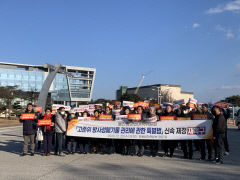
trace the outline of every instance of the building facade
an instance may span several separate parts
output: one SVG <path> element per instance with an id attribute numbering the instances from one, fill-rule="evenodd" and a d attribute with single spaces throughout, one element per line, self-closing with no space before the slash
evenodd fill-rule
<path id="1" fill-rule="evenodd" d="M 58 73 L 55 78 L 50 88 L 49 93 L 51 93 L 51 97 L 54 103 L 58 103 L 63 104 L 70 105 L 73 103 L 77 104 L 83 102 L 91 101 L 92 97 L 94 83 L 96 70 L 95 68 L 91 68 L 72 66 L 67 66 L 63 65 L 61 69 L 72 74 L 73 77 L 69 77 L 64 74 Z M 34 65 L 20 64 L 12 63 L 0 62 L 0 86 L 16 86 L 20 89 L 24 91 L 36 92 L 40 92 L 40 91 L 45 80 L 51 70 L 47 68 L 42 65 Z"/>
<path id="2" fill-rule="evenodd" d="M 194 98 L 194 94 L 193 92 L 189 92 L 183 91 L 182 90 L 180 85 L 164 84 L 153 84 L 155 85 L 142 86 L 140 87 L 138 92 L 137 94 L 146 100 L 153 100 L 158 101 L 158 96 L 162 95 L 163 94 L 167 94 L 172 98 L 168 98 L 170 99 L 177 100 L 184 99 L 185 103 L 187 103 L 189 99 L 190 98 Z M 116 95 L 117 99 L 120 99 L 122 95 L 126 93 L 130 94 L 134 94 L 135 91 L 137 87 L 130 88 L 126 88 L 126 86 L 121 86 L 119 90 L 117 90 Z M 162 103 L 163 103 L 161 100 L 159 101 Z"/>

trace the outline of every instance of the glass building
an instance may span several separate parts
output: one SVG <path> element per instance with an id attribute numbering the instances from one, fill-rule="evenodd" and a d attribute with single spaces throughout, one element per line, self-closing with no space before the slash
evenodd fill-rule
<path id="1" fill-rule="evenodd" d="M 92 68 L 79 67 L 73 66 L 62 66 L 62 70 L 72 73 L 73 77 L 69 77 L 64 74 L 58 73 L 55 78 L 51 86 L 50 91 L 52 100 L 56 103 L 67 104 L 75 102 L 77 104 L 81 102 L 91 101 L 95 76 L 96 69 Z M 40 92 L 40 91 L 45 80 L 50 71 L 50 69 L 40 65 L 31 65 L 11 63 L 0 62 L 0 86 L 18 86 L 18 88 L 24 91 L 29 91 Z"/>

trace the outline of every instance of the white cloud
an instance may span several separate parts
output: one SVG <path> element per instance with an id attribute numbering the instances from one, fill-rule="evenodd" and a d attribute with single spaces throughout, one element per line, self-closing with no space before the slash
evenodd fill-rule
<path id="1" fill-rule="evenodd" d="M 221 31 L 225 33 L 227 39 L 230 39 L 234 37 L 234 34 L 231 29 L 228 29 L 220 25 L 217 25 L 216 28 L 216 30 Z"/>
<path id="2" fill-rule="evenodd" d="M 228 85 L 226 86 L 221 86 L 221 88 L 219 89 L 227 90 L 240 89 L 240 85 Z"/>
<path id="3" fill-rule="evenodd" d="M 210 14 L 214 14 L 221 13 L 225 11 L 240 11 L 240 0 L 234 0 L 232 1 L 231 1 L 227 3 L 218 5 L 214 8 L 211 8 L 205 13 Z"/>
<path id="4" fill-rule="evenodd" d="M 199 23 L 195 23 L 192 25 L 192 29 L 193 27 L 194 29 L 200 27 L 200 24 Z"/>

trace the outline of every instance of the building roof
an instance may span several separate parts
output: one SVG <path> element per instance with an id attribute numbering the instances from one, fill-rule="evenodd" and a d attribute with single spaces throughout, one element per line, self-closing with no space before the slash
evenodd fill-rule
<path id="1" fill-rule="evenodd" d="M 167 84 L 154 84 L 152 85 L 140 86 L 140 88 L 144 88 L 157 87 L 163 86 L 174 87 L 181 87 L 181 85 Z M 133 90 L 137 88 L 138 87 L 131 87 L 133 88 L 128 88 L 128 90 Z"/>
<path id="2" fill-rule="evenodd" d="M 182 94 L 195 94 L 193 92 L 181 91 Z"/>
<path id="3" fill-rule="evenodd" d="M 14 66 L 29 67 L 37 67 L 35 68 L 43 67 L 43 65 L 36 65 L 24 64 L 14 63 L 4 62 L 0 62 L 0 65 L 7 65 L 12 66 L 10 65 Z M 75 66 L 62 65 L 62 66 L 67 68 L 68 69 L 79 69 L 89 71 L 96 71 L 96 69 L 94 68 L 83 67 Z"/>

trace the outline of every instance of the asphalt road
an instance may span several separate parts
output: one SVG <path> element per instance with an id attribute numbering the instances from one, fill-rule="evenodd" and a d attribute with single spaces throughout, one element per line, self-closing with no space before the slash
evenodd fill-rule
<path id="1" fill-rule="evenodd" d="M 111 155 L 97 155 L 93 154 L 83 155 L 78 154 L 61 157 L 56 156 L 44 157 L 38 154 L 33 157 L 29 156 L 23 157 L 18 156 L 21 153 L 23 140 L 22 135 L 22 127 L 16 127 L 0 128 L 0 179 L 6 180 L 9 179 L 34 179 L 38 180 L 53 179 L 105 179 L 103 180 L 112 179 L 162 179 L 214 179 L 219 180 L 224 179 L 229 180 L 240 179 L 240 131 L 235 128 L 229 129 L 229 141 L 231 153 L 230 156 L 225 156 L 225 160 L 223 165 L 217 165 L 208 161 L 199 161 L 200 154 L 195 151 L 193 160 L 185 160 L 181 158 L 182 154 L 182 151 L 177 152 L 175 157 L 171 159 L 166 157 L 154 157 L 145 156 L 141 158 L 129 156 L 122 156 L 117 154 Z"/>

